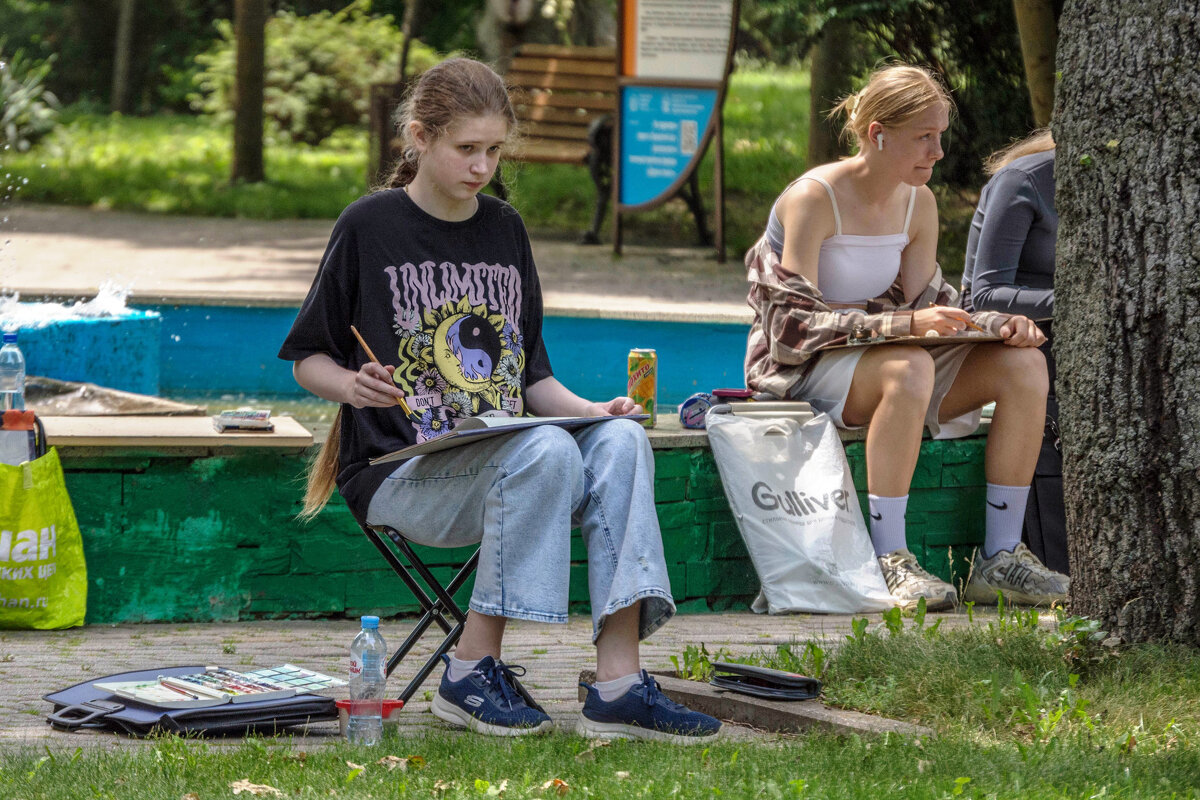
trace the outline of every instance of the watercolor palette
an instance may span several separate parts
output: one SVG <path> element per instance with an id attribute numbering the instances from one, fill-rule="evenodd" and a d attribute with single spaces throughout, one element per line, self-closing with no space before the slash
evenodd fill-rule
<path id="1" fill-rule="evenodd" d="M 301 668 L 291 664 L 285 664 L 277 667 L 266 668 L 244 673 L 246 677 L 267 683 L 290 687 L 301 693 L 317 691 L 333 687 L 346 685 L 346 681 Z"/>

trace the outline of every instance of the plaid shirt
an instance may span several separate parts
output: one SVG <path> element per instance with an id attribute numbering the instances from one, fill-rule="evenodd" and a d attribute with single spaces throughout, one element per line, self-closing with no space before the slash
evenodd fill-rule
<path id="1" fill-rule="evenodd" d="M 913 311 L 932 305 L 958 306 L 958 292 L 943 279 L 940 268 L 936 269 L 932 281 L 917 298 L 906 304 L 899 277 L 885 294 L 867 301 L 865 310 L 834 310 L 825 303 L 818 288 L 804 277 L 782 272 L 779 260 L 764 236 L 747 252 L 745 260 L 750 287 L 747 302 L 756 314 L 748 338 L 745 366 L 746 387 L 783 399 L 811 370 L 821 349 L 846 344 L 853 329 L 860 324 L 885 337 L 910 336 Z M 990 311 L 972 313 L 972 321 L 990 334 L 996 335 L 1010 315 Z"/>

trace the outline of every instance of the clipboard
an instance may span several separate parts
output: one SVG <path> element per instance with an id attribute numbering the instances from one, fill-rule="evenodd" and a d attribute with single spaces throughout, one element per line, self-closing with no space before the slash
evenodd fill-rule
<path id="1" fill-rule="evenodd" d="M 544 425 L 552 425 L 569 430 L 618 419 L 629 419 L 640 422 L 650 418 L 647 414 L 587 417 L 470 417 L 461 421 L 453 430 L 431 439 L 408 446 L 388 454 L 370 459 L 369 463 L 373 465 L 405 460 L 417 456 L 446 450 L 490 438 Z"/>
<path id="2" fill-rule="evenodd" d="M 949 345 L 1001 342 L 1005 341 L 1002 337 L 974 332 L 965 332 L 949 336 L 898 336 L 855 343 L 850 342 L 823 347 L 817 352 L 823 352 L 832 350 L 862 348 L 878 346 L 899 345 L 930 347 Z"/>

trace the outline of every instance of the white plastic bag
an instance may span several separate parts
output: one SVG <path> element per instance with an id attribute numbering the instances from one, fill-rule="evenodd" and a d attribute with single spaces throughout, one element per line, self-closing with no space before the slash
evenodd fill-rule
<path id="1" fill-rule="evenodd" d="M 728 500 L 762 585 L 752 610 L 774 614 L 792 612 L 857 613 L 888 610 L 895 604 L 878 566 L 836 427 L 824 413 L 802 423 L 789 418 L 767 419 L 735 416 L 715 407 L 707 416 L 707 432 Z"/>

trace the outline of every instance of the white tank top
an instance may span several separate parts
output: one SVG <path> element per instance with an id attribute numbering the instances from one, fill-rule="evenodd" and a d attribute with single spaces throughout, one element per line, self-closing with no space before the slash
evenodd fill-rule
<path id="1" fill-rule="evenodd" d="M 838 205 L 832 187 L 824 178 L 805 175 L 796 180 L 814 180 L 824 187 L 832 204 L 835 220 L 835 234 L 822 242 L 818 259 L 818 288 L 826 301 L 834 303 L 860 303 L 883 294 L 894 282 L 899 273 L 902 252 L 909 242 L 908 232 L 915 203 L 916 187 L 912 187 L 902 233 L 882 235 L 843 235 Z M 773 207 L 768 221 L 767 238 L 776 254 L 782 256 L 783 244 L 783 228 Z"/>

